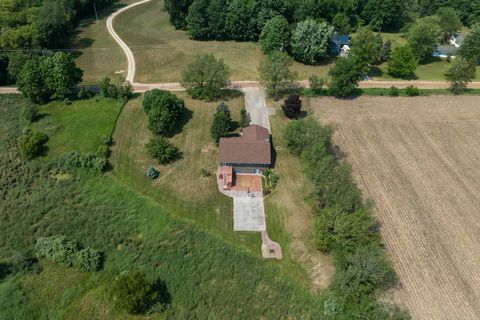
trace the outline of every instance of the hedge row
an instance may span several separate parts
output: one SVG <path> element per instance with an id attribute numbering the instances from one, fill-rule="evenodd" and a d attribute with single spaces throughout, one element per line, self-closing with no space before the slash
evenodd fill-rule
<path id="1" fill-rule="evenodd" d="M 300 157 L 304 169 L 309 179 L 313 182 L 314 190 L 310 196 L 315 217 L 314 234 L 315 243 L 318 249 L 332 254 L 335 261 L 336 271 L 324 304 L 324 314 L 329 318 L 354 319 L 404 319 L 408 317 L 395 306 L 390 306 L 377 302 L 376 298 L 379 293 L 396 285 L 397 277 L 383 249 L 379 233 L 378 224 L 367 206 L 363 203 L 361 193 L 352 179 L 350 166 L 344 161 L 336 157 L 332 141 L 333 128 L 326 126 L 321 126 L 313 117 L 290 122 L 284 133 L 284 138 L 290 151 Z"/>

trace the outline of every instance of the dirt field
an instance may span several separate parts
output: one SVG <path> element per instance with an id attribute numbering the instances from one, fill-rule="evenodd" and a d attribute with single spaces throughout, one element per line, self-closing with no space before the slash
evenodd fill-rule
<path id="1" fill-rule="evenodd" d="M 353 168 L 356 180 L 366 196 L 372 198 L 376 205 L 375 212 L 381 224 L 383 238 L 401 281 L 401 287 L 392 294 L 395 300 L 407 307 L 414 319 L 480 319 L 480 97 L 457 97 L 435 96 L 433 97 L 405 98 L 362 97 L 354 100 L 316 99 L 311 101 L 316 115 L 322 122 L 335 123 L 337 127 L 335 141 L 345 153 Z"/>

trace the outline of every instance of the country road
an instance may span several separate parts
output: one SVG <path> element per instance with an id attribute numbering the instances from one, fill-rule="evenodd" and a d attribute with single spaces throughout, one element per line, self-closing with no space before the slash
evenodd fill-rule
<path id="1" fill-rule="evenodd" d="M 115 40 L 126 55 L 128 67 L 127 66 L 126 81 L 132 83 L 135 92 L 144 92 L 155 88 L 172 91 L 181 91 L 185 89 L 177 82 L 169 83 L 141 83 L 135 82 L 136 65 L 134 55 L 130 48 L 116 32 L 113 26 L 114 19 L 119 15 L 133 7 L 149 2 L 150 0 L 141 0 L 120 9 L 110 15 L 107 20 L 106 25 L 108 31 L 114 40 Z M 370 81 L 360 81 L 359 88 L 389 88 L 393 86 L 400 88 L 404 88 L 410 86 L 415 86 L 421 89 L 445 89 L 449 88 L 450 84 L 444 81 L 382 81 L 372 80 Z M 259 81 L 253 80 L 247 80 L 243 81 L 232 81 L 230 87 L 239 89 L 248 88 L 260 87 Z M 0 87 L 0 94 L 18 93 L 15 87 Z M 468 87 L 471 89 L 480 89 L 480 81 L 469 83 Z M 308 81 L 302 80 L 297 83 L 304 87 L 308 87 Z"/>

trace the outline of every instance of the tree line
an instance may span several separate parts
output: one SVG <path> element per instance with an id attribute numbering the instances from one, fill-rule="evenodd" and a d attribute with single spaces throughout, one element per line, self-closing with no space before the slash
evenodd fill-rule
<path id="1" fill-rule="evenodd" d="M 327 319 L 409 319 L 407 315 L 396 307 L 380 302 L 376 299 L 383 291 L 396 285 L 398 279 L 384 251 L 379 232 L 379 227 L 368 206 L 363 203 L 362 195 L 352 179 L 350 166 L 335 155 L 332 139 L 333 129 L 328 126 L 322 126 L 314 119 L 310 117 L 290 122 L 283 133 L 285 143 L 289 150 L 301 160 L 305 173 L 314 186 L 314 190 L 309 196 L 315 221 L 313 229 L 314 241 L 318 249 L 332 254 L 335 263 L 336 271 L 324 300 L 324 314 Z"/>
<path id="2" fill-rule="evenodd" d="M 117 0 L 6 0 L 1 3 L 0 18 L 0 60 L 0 84 L 14 83 L 23 65 L 33 56 L 38 55 L 34 52 L 69 47 L 74 29 L 80 19 L 93 13 L 95 4 L 97 10 L 112 4 Z"/>
<path id="3" fill-rule="evenodd" d="M 450 7 L 456 10 L 465 25 L 471 26 L 480 21 L 480 2 L 467 0 L 329 0 L 225 0 L 166 0 L 166 8 L 170 15 L 170 21 L 177 29 L 185 29 L 192 38 L 206 40 L 212 39 L 219 40 L 237 40 L 244 41 L 257 40 L 267 21 L 276 16 L 284 16 L 291 25 L 310 19 L 328 22 L 337 29 L 346 32 L 354 31 L 358 26 L 368 26 L 377 31 L 399 31 L 402 27 L 418 18 L 435 14 L 439 8 Z"/>

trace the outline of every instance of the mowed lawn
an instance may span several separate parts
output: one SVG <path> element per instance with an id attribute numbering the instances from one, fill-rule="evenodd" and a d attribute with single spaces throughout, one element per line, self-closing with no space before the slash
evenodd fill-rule
<path id="1" fill-rule="evenodd" d="M 98 84 L 103 77 L 107 76 L 114 79 L 124 79 L 125 75 L 122 71 L 126 71 L 127 67 L 127 60 L 122 50 L 108 32 L 106 26 L 107 17 L 117 9 L 126 4 L 125 0 L 115 5 L 104 9 L 99 12 L 99 21 L 96 21 L 94 16 L 84 20 L 80 23 L 73 41 L 73 54 L 76 58 L 75 63 L 84 71 L 83 80 L 84 84 Z"/>
<path id="2" fill-rule="evenodd" d="M 320 290 L 326 288 L 334 271 L 333 263 L 331 256 L 323 254 L 316 249 L 312 240 L 313 221 L 311 213 L 311 207 L 306 200 L 309 194 L 313 191 L 313 187 L 307 177 L 298 158 L 289 152 L 284 143 L 283 131 L 290 120 L 285 117 L 281 109 L 282 101 L 275 101 L 268 99 L 267 105 L 276 109 L 275 114 L 269 117 L 272 131 L 272 139 L 275 149 L 275 169 L 280 178 L 277 189 L 270 195 L 265 198 L 267 229 L 270 237 L 281 244 L 282 250 L 288 252 L 294 260 L 300 262 L 308 274 L 310 285 L 314 290 Z M 309 110 L 309 101 L 306 97 L 303 102 L 304 110 Z"/>
<path id="3" fill-rule="evenodd" d="M 254 252 L 259 252 L 260 244 L 260 235 L 251 233 L 239 234 L 233 234 L 233 201 L 218 192 L 215 177 L 218 149 L 210 134 L 210 127 L 217 104 L 190 99 L 183 93 L 179 93 L 179 97 L 185 100 L 187 110 L 178 131 L 181 131 L 169 140 L 182 151 L 182 159 L 168 165 L 159 165 L 147 152 L 145 146 L 152 134 L 147 127 L 147 118 L 142 106 L 143 96 L 130 101 L 124 108 L 118 120 L 114 136 L 114 144 L 112 151 L 111 161 L 113 165 L 113 176 L 135 190 L 153 199 L 169 212 L 188 220 L 196 222 L 205 228 L 247 247 Z M 243 97 L 228 101 L 233 118 L 238 120 L 243 101 Z M 160 178 L 151 181 L 146 175 L 148 167 L 153 165 L 160 173 Z M 210 176 L 202 177 L 202 171 L 208 172 Z"/>
<path id="4" fill-rule="evenodd" d="M 91 98 L 93 99 L 73 101 L 69 106 L 62 102 L 53 102 L 40 107 L 40 120 L 32 125 L 33 129 L 39 130 L 48 134 L 50 138 L 47 144 L 48 150 L 48 156 L 51 157 L 70 151 L 89 152 L 95 152 L 102 143 L 102 138 L 112 133 L 113 125 L 124 103 L 124 101 L 101 98 Z"/>
<path id="5" fill-rule="evenodd" d="M 137 69 L 136 82 L 172 82 L 180 80 L 181 72 L 197 53 L 212 53 L 218 58 L 223 58 L 232 71 L 232 80 L 254 80 L 258 78 L 257 71 L 259 65 L 264 56 L 258 44 L 253 42 L 215 41 L 193 41 L 189 39 L 184 31 L 176 30 L 170 25 L 168 13 L 164 11 L 163 0 L 154 0 L 150 2 L 133 8 L 117 17 L 113 25 L 117 32 L 131 48 L 136 58 Z M 293 69 L 297 71 L 300 78 L 306 79 L 313 73 L 325 78 L 331 65 L 308 66 L 298 63 L 294 63 Z"/>
<path id="6" fill-rule="evenodd" d="M 218 58 L 223 58 L 232 71 L 231 80 L 258 80 L 258 66 L 265 56 L 256 42 L 216 41 L 194 41 L 189 39 L 184 31 L 174 29 L 169 23 L 168 13 L 164 9 L 164 2 L 160 0 L 152 0 L 151 2 L 140 5 L 131 9 L 117 17 L 114 22 L 114 27 L 117 32 L 131 48 L 136 58 L 136 76 L 135 81 L 148 83 L 157 82 L 176 82 L 180 80 L 182 71 L 195 55 L 201 53 L 212 53 Z M 97 84 L 105 75 L 119 80 L 124 78 L 127 62 L 124 53 L 109 34 L 106 28 L 106 18 L 119 7 L 135 2 L 131 0 L 125 0 L 113 7 L 107 8 L 100 12 L 98 22 L 92 17 L 83 21 L 74 40 L 74 46 L 77 64 L 84 72 L 84 84 Z M 449 64 L 445 59 L 437 59 L 419 66 L 416 73 L 419 80 L 444 81 L 444 72 Z M 299 78 L 304 80 L 314 74 L 324 78 L 328 78 L 328 72 L 334 63 L 334 59 L 328 59 L 318 65 L 310 66 L 295 62 L 292 67 L 298 74 Z M 408 43 L 401 33 L 382 33 L 384 41 L 391 40 L 394 48 Z M 381 80 L 395 80 L 386 73 L 386 64 L 379 66 L 380 72 L 373 72 L 373 78 Z M 480 79 L 480 68 L 477 68 L 477 79 Z"/>

